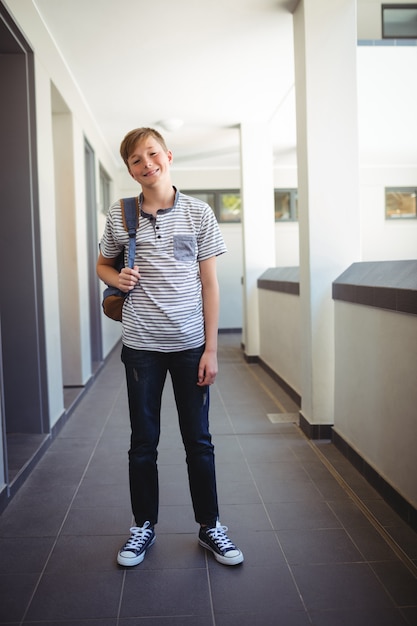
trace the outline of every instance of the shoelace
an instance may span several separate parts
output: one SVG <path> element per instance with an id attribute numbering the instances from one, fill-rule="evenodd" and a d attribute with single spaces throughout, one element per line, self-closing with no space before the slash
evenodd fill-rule
<path id="1" fill-rule="evenodd" d="M 131 536 L 126 543 L 123 549 L 125 551 L 131 549 L 140 549 L 146 542 L 152 534 L 152 529 L 150 529 L 150 522 L 146 521 L 143 527 L 134 527 L 130 528 Z"/>
<path id="2" fill-rule="evenodd" d="M 222 550 L 230 550 L 228 549 L 236 550 L 235 546 L 226 534 L 228 527 L 220 525 L 212 529 L 207 530 L 207 533 L 210 537 L 218 546 Z"/>

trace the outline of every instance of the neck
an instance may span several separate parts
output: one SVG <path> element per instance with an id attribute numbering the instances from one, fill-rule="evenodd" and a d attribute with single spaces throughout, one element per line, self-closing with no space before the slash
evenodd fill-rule
<path id="1" fill-rule="evenodd" d="M 143 198 L 142 207 L 145 212 L 155 215 L 158 210 L 162 208 L 167 208 L 173 206 L 175 197 L 175 190 L 170 184 L 167 188 L 163 189 L 158 188 L 142 190 L 142 194 Z"/>

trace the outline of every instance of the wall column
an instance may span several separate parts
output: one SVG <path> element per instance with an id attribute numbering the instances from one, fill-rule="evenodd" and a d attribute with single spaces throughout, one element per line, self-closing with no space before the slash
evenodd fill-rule
<path id="1" fill-rule="evenodd" d="M 266 123 L 242 123 L 240 127 L 241 153 L 241 178 L 243 257 L 243 340 L 246 358 L 259 355 L 259 322 L 257 280 L 265 270 L 275 265 L 275 241 L 273 167 L 273 153 L 270 141 L 270 129 Z"/>
<path id="2" fill-rule="evenodd" d="M 311 437 L 327 436 L 334 421 L 334 316 L 331 290 L 333 280 L 353 262 L 360 260 L 360 241 L 356 61 L 357 29 L 356 0 L 300 0 L 294 13 L 294 31 L 299 195 L 300 257 L 300 284 L 302 351 L 301 393 L 302 397 L 301 420 L 303 429 Z"/>

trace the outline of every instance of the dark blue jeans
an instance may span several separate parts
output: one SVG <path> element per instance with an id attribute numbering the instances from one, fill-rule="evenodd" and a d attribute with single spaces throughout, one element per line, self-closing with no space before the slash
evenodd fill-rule
<path id="1" fill-rule="evenodd" d="M 121 359 L 125 365 L 131 427 L 131 443 L 129 453 L 129 475 L 132 510 L 137 525 L 141 526 L 148 520 L 153 526 L 158 521 L 159 491 L 157 460 L 157 450 L 160 434 L 160 415 L 162 394 L 168 370 L 171 376 L 178 414 L 180 431 L 185 450 L 190 490 L 196 522 L 213 527 L 218 517 L 218 506 L 215 471 L 214 450 L 209 429 L 209 387 L 200 387 L 196 385 L 199 361 L 205 347 L 172 353 L 136 350 L 123 346 Z"/>

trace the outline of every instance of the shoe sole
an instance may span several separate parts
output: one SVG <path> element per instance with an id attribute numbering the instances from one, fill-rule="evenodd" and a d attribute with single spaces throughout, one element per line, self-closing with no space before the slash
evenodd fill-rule
<path id="1" fill-rule="evenodd" d="M 219 554 L 209 545 L 200 539 L 199 540 L 199 544 L 204 548 L 212 552 L 216 560 L 220 563 L 226 565 L 237 565 L 243 562 L 244 558 L 243 554 L 239 551 L 239 555 L 232 557 L 226 557 Z"/>
<path id="2" fill-rule="evenodd" d="M 137 565 L 141 563 L 144 559 L 147 551 L 154 543 L 157 537 L 155 536 L 144 551 L 136 557 L 132 558 L 123 557 L 118 552 L 117 559 L 117 563 L 122 566 L 128 567 L 132 567 Z"/>

